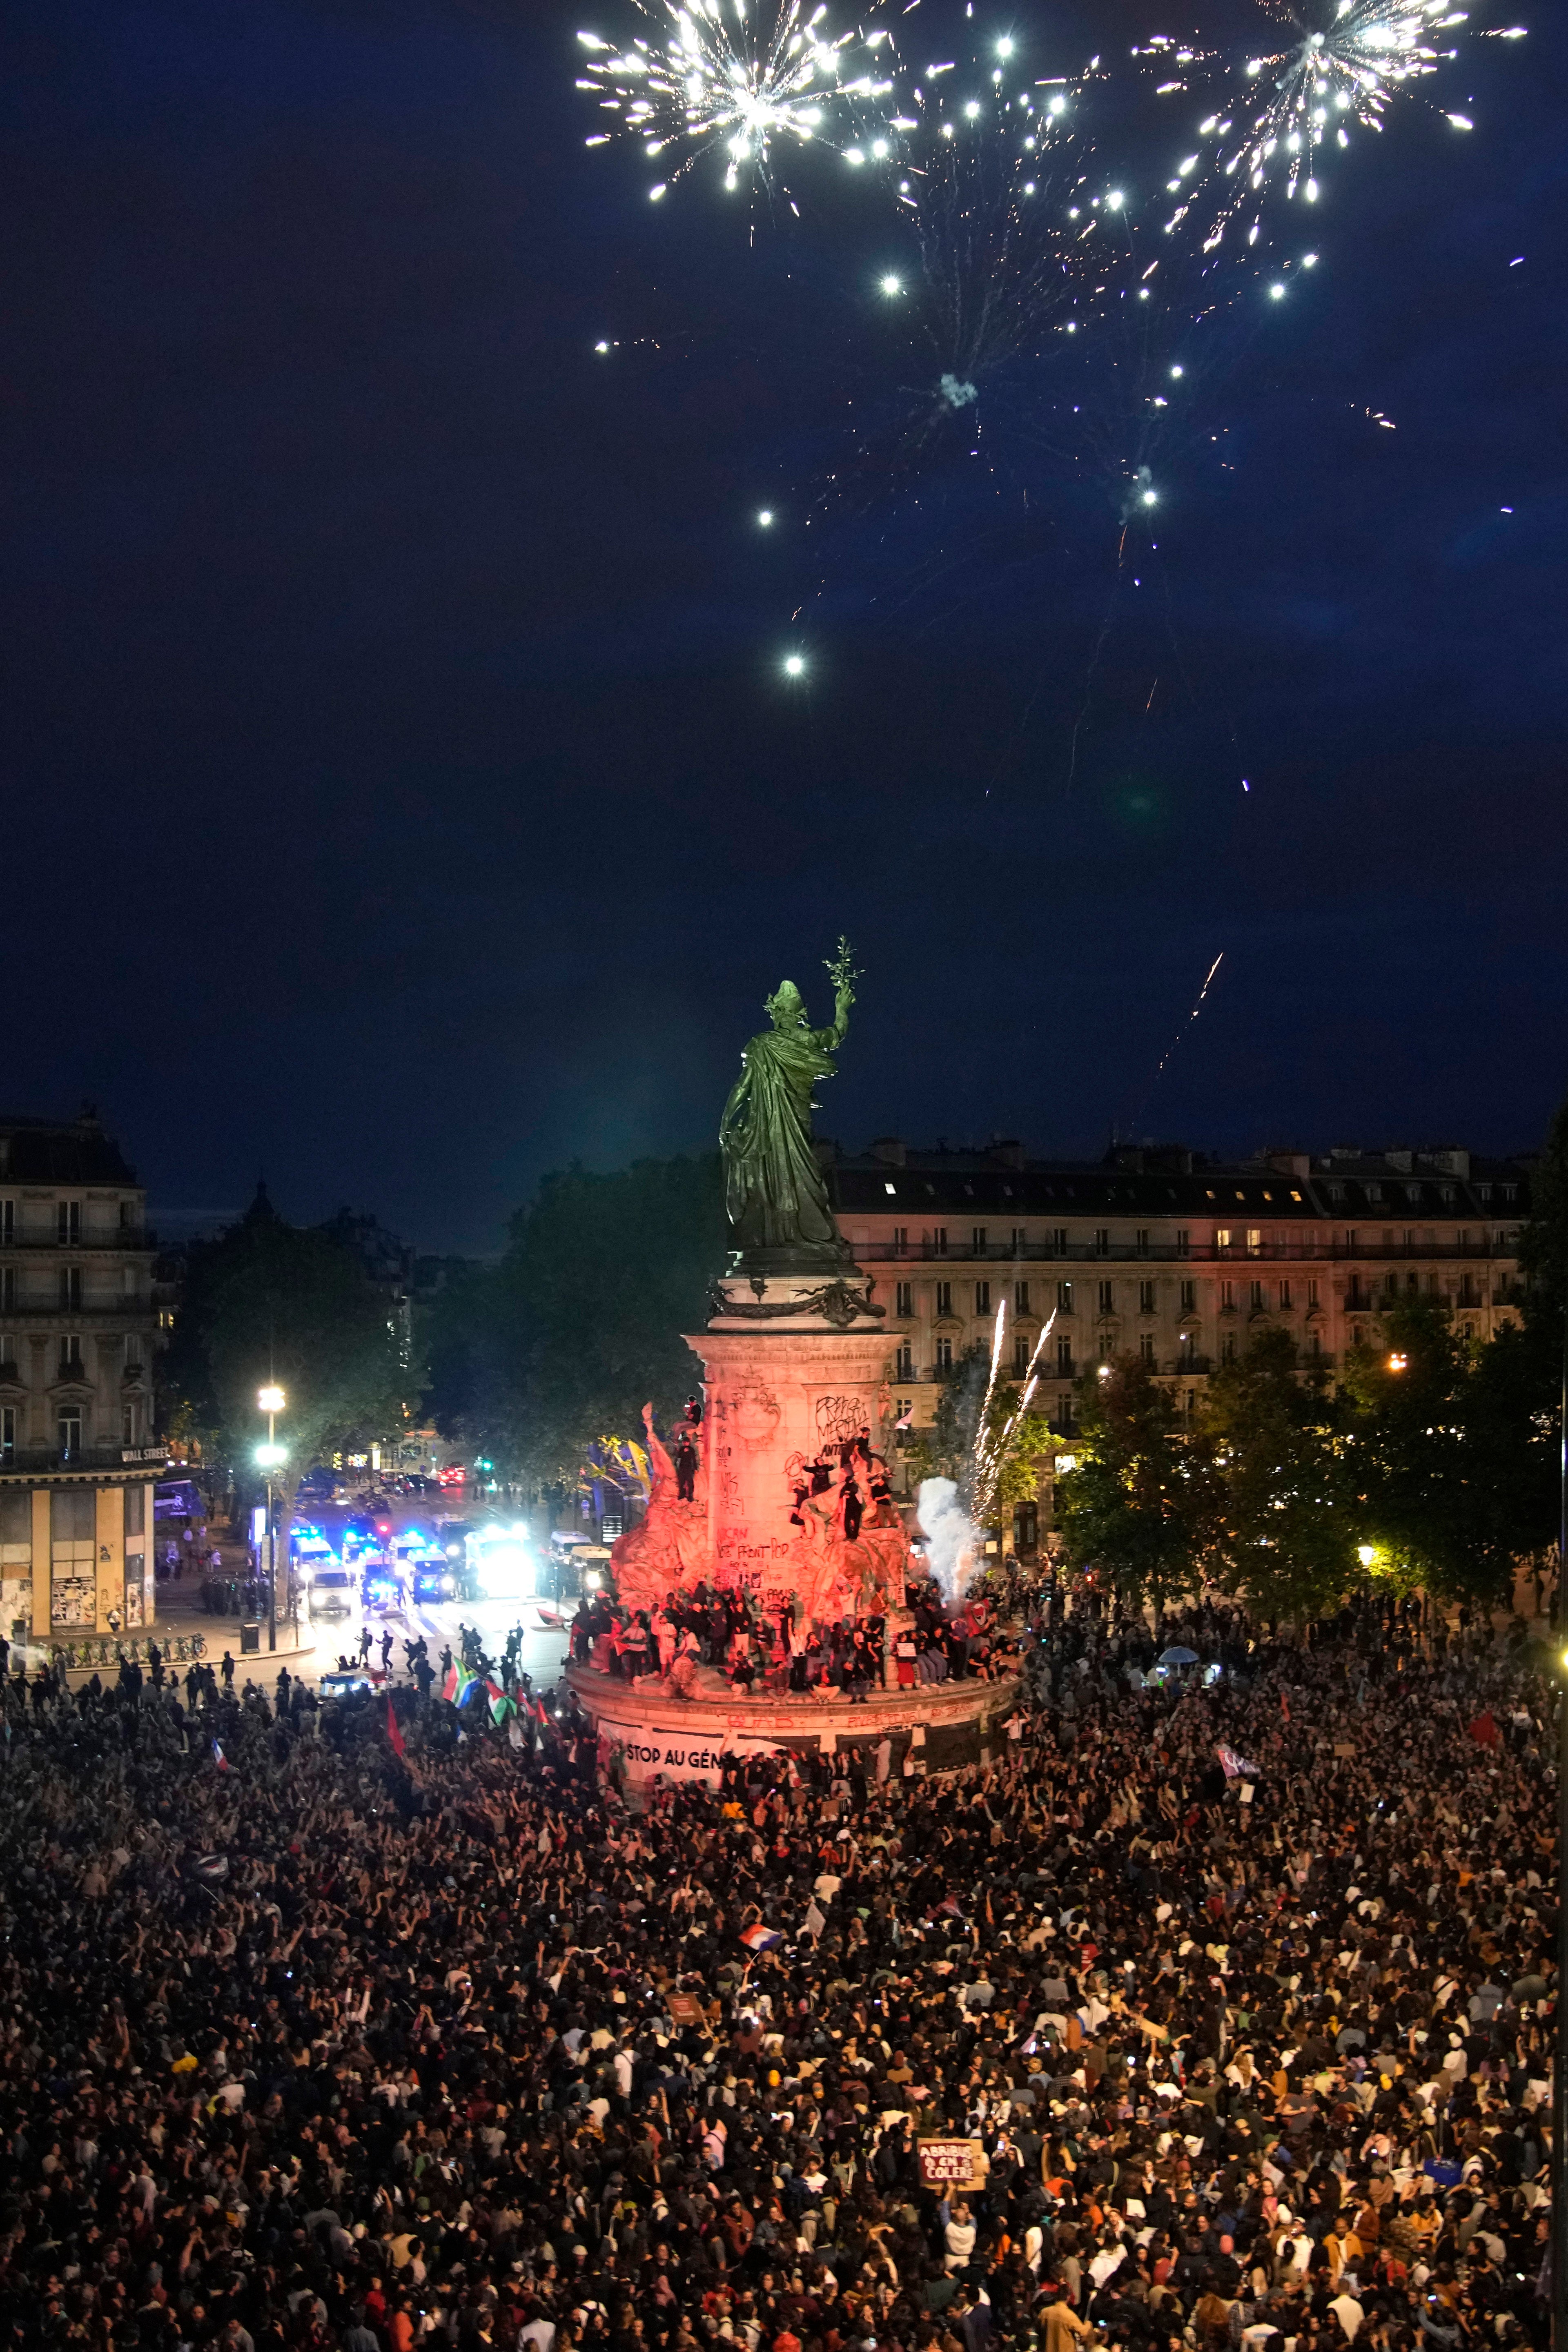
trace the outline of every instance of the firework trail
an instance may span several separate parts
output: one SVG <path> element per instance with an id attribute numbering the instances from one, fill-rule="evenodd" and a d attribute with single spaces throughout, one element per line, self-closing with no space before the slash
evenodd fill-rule
<path id="1" fill-rule="evenodd" d="M 1130 1131 L 1135 1129 L 1149 1098 L 1157 1087 L 1161 1077 L 1192 1025 L 1199 1017 L 1211 985 L 1222 962 L 1225 950 L 1221 950 L 1206 973 L 1194 1005 L 1161 1060 L 1142 1097 L 1132 1111 L 1129 1124 Z"/>
<path id="2" fill-rule="evenodd" d="M 998 1477 L 1009 1446 L 1037 1388 L 1039 1376 L 1036 1368 L 1058 1314 L 1054 1308 L 1041 1328 L 1030 1356 L 1015 1407 L 999 1431 L 991 1428 L 991 1410 L 997 1380 L 1005 1328 L 1006 1308 L 1005 1300 L 997 1308 L 988 1378 L 974 1439 L 968 1479 L 970 1506 L 975 1517 L 984 1523 L 994 1503 Z"/>

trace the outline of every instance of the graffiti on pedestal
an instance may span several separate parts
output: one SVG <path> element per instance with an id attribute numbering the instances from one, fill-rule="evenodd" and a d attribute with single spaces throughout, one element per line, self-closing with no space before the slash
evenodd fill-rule
<path id="1" fill-rule="evenodd" d="M 758 1379 L 752 1378 L 739 1388 L 731 1402 L 730 1419 L 746 1453 L 753 1455 L 770 1444 L 779 1420 L 781 1409 L 777 1401 Z"/>
<path id="2" fill-rule="evenodd" d="M 832 1393 L 817 1396 L 815 1404 L 815 1423 L 819 1444 L 840 1445 L 851 1442 L 868 1423 L 868 1413 L 863 1398 L 858 1395 Z"/>

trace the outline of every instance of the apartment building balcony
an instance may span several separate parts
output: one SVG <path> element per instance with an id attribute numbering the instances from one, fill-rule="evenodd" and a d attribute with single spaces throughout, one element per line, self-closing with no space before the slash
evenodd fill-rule
<path id="1" fill-rule="evenodd" d="M 99 1252 L 155 1254 L 158 1245 L 155 1234 L 150 1229 L 110 1229 L 101 1233 L 84 1233 L 62 1238 L 55 1229 L 28 1232 L 14 1230 L 0 1241 L 0 1258 L 15 1252 L 67 1254 L 74 1259 Z"/>
<path id="2" fill-rule="evenodd" d="M 1441 1261 L 1460 1258 L 1515 1260 L 1518 1245 L 1478 1234 L 1467 1240 L 1427 1244 L 1398 1241 L 1352 1244 L 1315 1235 L 1297 1244 L 1267 1239 L 1254 1247 L 1237 1243 L 1223 1247 L 1198 1243 L 1183 1249 L 1171 1243 L 1152 1243 L 1145 1250 L 1118 1241 L 1103 1251 L 1091 1242 L 1072 1242 L 1063 1250 L 1034 1241 L 1016 1249 L 1009 1244 L 989 1243 L 982 1249 L 951 1240 L 944 1245 L 926 1240 L 901 1244 L 879 1241 L 851 1244 L 858 1263 L 941 1263 L 948 1265 L 1093 1263 L 1192 1265 L 1315 1261 L 1321 1262 Z"/>
<path id="3" fill-rule="evenodd" d="M 153 1318 L 150 1302 L 123 1297 L 110 1304 L 19 1303 L 0 1307 L 0 1315 L 7 1325 L 34 1325 L 44 1324 L 74 1326 L 78 1323 L 118 1323 L 140 1329 L 150 1328 Z"/>

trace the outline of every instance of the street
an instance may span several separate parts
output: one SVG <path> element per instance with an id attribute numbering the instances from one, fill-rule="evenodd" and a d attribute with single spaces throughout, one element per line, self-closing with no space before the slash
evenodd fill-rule
<path id="1" fill-rule="evenodd" d="M 395 1679 L 407 1679 L 403 1643 L 425 1635 L 433 1665 L 447 1644 L 458 1654 L 459 1628 L 466 1623 L 479 1631 L 484 1648 L 498 1659 L 513 1625 L 524 1627 L 519 1664 L 538 1689 L 549 1688 L 557 1679 L 567 1656 L 567 1611 L 559 1629 L 547 1624 L 540 1612 L 557 1613 L 553 1602 L 513 1600 L 411 1604 L 396 1609 L 362 1611 L 356 1598 L 351 1609 L 335 1614 L 300 1612 L 301 1635 L 315 1643 L 313 1658 L 289 1661 L 290 1670 L 312 1683 L 335 1666 L 341 1654 L 357 1660 L 362 1624 L 370 1626 L 374 1662 L 380 1664 L 380 1636 L 386 1631 L 395 1636 L 391 1664 Z M 220 1656 L 223 1644 L 209 1637 L 209 1655 Z"/>
<path id="2" fill-rule="evenodd" d="M 395 1679 L 407 1679 L 404 1642 L 425 1636 L 433 1665 L 447 1644 L 458 1654 L 461 1625 L 473 1626 L 489 1654 L 499 1658 L 510 1631 L 518 1624 L 524 1629 L 519 1664 L 539 1690 L 554 1685 L 567 1656 L 567 1631 L 574 1607 L 519 1591 L 504 1598 L 402 1602 L 398 1607 L 364 1609 L 361 1601 L 362 1579 L 356 1571 L 344 1590 L 301 1595 L 298 1652 L 288 1618 L 279 1618 L 279 1652 L 268 1654 L 264 1627 L 260 1655 L 242 1655 L 237 1619 L 205 1614 L 181 1582 L 159 1586 L 160 1636 L 203 1634 L 209 1661 L 219 1664 L 226 1649 L 235 1659 L 237 1682 L 271 1683 L 280 1664 L 312 1686 L 343 1657 L 358 1661 L 362 1626 L 371 1629 L 373 1661 L 380 1664 L 380 1635 L 389 1631 L 395 1639 L 390 1662 Z M 416 1506 L 407 1497 L 392 1497 L 373 1514 L 356 1506 L 323 1506 L 298 1512 L 294 1528 L 317 1530 L 340 1556 L 347 1525 L 389 1520 L 394 1538 L 415 1533 L 437 1543 L 450 1539 L 453 1524 L 515 1526 L 515 1517 L 478 1507 L 465 1511 L 460 1496 Z M 524 1547 L 529 1559 L 539 1560 L 542 1546 L 531 1537 Z"/>
<path id="3" fill-rule="evenodd" d="M 360 1580 L 356 1576 L 347 1595 L 332 1595 L 332 1601 L 350 1605 L 332 1607 L 323 1592 L 300 1610 L 300 1632 L 315 1643 L 314 1660 L 304 1671 L 311 1682 L 336 1664 L 339 1656 L 357 1657 L 362 1626 L 371 1629 L 374 1660 L 379 1664 L 381 1634 L 393 1633 L 392 1670 L 399 1680 L 407 1676 L 403 1643 L 425 1635 L 433 1664 L 445 1645 L 458 1653 L 460 1626 L 474 1626 L 486 1650 L 498 1659 L 510 1629 L 521 1624 L 524 1632 L 519 1664 L 539 1688 L 553 1685 L 568 1653 L 565 1626 L 551 1622 L 563 1614 L 552 1601 L 518 1593 L 504 1598 L 405 1602 L 395 1608 L 363 1609 L 360 1600 Z M 422 1499 L 391 1497 L 370 1512 L 354 1506 L 327 1506 L 299 1512 L 296 1525 L 316 1528 L 341 1557 L 345 1528 L 373 1518 L 395 1538 L 415 1534 L 437 1545 L 450 1539 L 453 1526 L 516 1525 L 515 1517 L 453 1497 Z M 531 1537 L 523 1544 L 528 1559 L 538 1560 L 542 1546 Z"/>

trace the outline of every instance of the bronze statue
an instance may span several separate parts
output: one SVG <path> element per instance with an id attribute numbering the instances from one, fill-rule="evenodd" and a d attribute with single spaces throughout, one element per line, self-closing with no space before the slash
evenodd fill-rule
<path id="1" fill-rule="evenodd" d="M 835 1018 L 832 1027 L 812 1030 L 799 990 L 787 979 L 765 1003 L 772 1026 L 747 1043 L 741 1075 L 725 1107 L 719 1135 L 724 1162 L 732 1267 L 746 1273 L 836 1272 L 852 1261 L 838 1232 L 811 1139 L 812 1088 L 816 1080 L 834 1075 L 834 1055 L 846 1035 L 855 979 L 847 942 L 841 938 L 836 956 L 825 964 L 835 987 Z"/>

